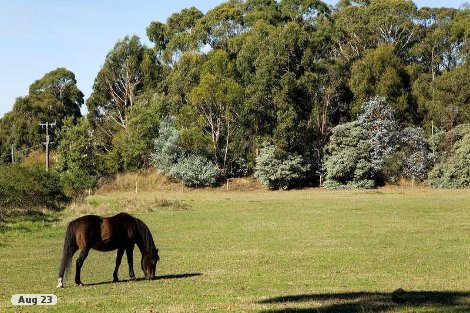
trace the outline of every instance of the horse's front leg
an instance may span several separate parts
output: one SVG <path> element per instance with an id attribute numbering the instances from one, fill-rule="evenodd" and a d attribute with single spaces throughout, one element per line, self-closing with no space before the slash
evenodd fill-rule
<path id="1" fill-rule="evenodd" d="M 76 266 L 75 283 L 80 286 L 83 286 L 83 284 L 80 277 L 81 275 L 81 269 L 85 260 L 86 259 L 90 249 L 90 248 L 86 248 L 88 247 L 82 249 L 80 254 L 76 262 Z"/>
<path id="2" fill-rule="evenodd" d="M 118 270 L 121 263 L 122 258 L 124 253 L 124 249 L 118 249 L 118 250 L 116 258 L 116 262 L 115 267 L 113 274 L 113 282 L 117 282 L 119 281 L 118 276 Z"/>
<path id="3" fill-rule="evenodd" d="M 126 250 L 127 257 L 129 269 L 129 276 L 131 280 L 136 280 L 136 279 L 133 267 L 133 254 L 134 246 L 132 243 Z"/>

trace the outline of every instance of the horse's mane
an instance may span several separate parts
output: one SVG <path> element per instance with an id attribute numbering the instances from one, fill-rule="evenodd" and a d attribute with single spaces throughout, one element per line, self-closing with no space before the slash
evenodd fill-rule
<path id="1" fill-rule="evenodd" d="M 143 249 L 146 253 L 151 253 L 153 254 L 156 249 L 151 232 L 150 231 L 146 224 L 139 219 L 135 218 L 137 228 L 142 239 Z"/>

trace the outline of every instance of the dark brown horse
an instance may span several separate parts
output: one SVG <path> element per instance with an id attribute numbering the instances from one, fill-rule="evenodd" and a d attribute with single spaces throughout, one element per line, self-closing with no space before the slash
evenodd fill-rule
<path id="1" fill-rule="evenodd" d="M 142 254 L 141 266 L 146 278 L 150 280 L 155 278 L 156 264 L 159 260 L 158 250 L 155 245 L 149 229 L 142 221 L 126 213 L 120 213 L 112 217 L 104 217 L 93 215 L 88 215 L 75 219 L 69 223 L 65 236 L 63 255 L 58 276 L 58 281 L 57 288 L 63 287 L 64 274 L 68 270 L 74 253 L 80 249 L 81 251 L 76 263 L 75 283 L 78 285 L 83 285 L 80 278 L 80 274 L 81 268 L 90 250 L 107 251 L 117 250 L 116 264 L 113 275 L 113 281 L 119 281 L 117 274 L 124 252 L 126 250 L 129 267 L 129 275 L 131 280 L 136 280 L 133 268 L 133 253 L 134 245 L 137 245 Z"/>

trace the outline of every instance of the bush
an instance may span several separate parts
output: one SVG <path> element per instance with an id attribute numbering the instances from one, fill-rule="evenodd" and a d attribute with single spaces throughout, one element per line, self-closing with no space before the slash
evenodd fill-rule
<path id="1" fill-rule="evenodd" d="M 179 134 L 178 130 L 174 127 L 175 121 L 175 117 L 167 117 L 161 121 L 159 130 L 158 135 L 154 142 L 154 153 L 151 154 L 151 162 L 157 169 L 159 173 L 165 174 L 169 174 L 172 168 L 178 161 L 182 157 L 184 153 L 183 149 L 178 145 L 179 138 Z"/>
<path id="2" fill-rule="evenodd" d="M 65 194 L 76 201 L 84 200 L 83 199 L 85 196 L 85 191 L 88 189 L 96 188 L 98 184 L 96 177 L 91 175 L 85 170 L 78 168 L 72 168 L 60 174 L 60 182 Z"/>
<path id="3" fill-rule="evenodd" d="M 376 175 L 372 161 L 371 152 L 372 148 L 370 142 L 364 129 L 358 121 L 337 125 L 332 130 L 332 134 L 329 145 L 327 147 L 327 156 L 324 165 L 326 172 L 325 187 L 334 189 L 343 188 L 371 188 L 375 186 L 374 176 Z"/>
<path id="4" fill-rule="evenodd" d="M 19 208 L 22 209 L 31 210 L 40 208 L 59 209 L 60 205 L 66 202 L 67 198 L 60 187 L 59 177 L 57 173 L 51 172 L 46 172 L 43 167 L 29 167 L 17 165 L 0 165 L 0 208 L 7 210 Z"/>
<path id="5" fill-rule="evenodd" d="M 217 167 L 213 162 L 202 156 L 196 155 L 190 155 L 187 157 L 183 157 L 175 164 L 171 168 L 169 174 L 176 179 L 182 182 L 185 186 L 192 187 L 202 187 L 216 184 L 217 177 L 219 176 L 219 171 Z"/>
<path id="6" fill-rule="evenodd" d="M 430 146 L 428 142 L 425 138 L 425 133 L 423 129 L 410 127 L 400 131 L 400 149 L 402 157 L 401 161 L 403 168 L 402 175 L 413 180 L 421 180 L 425 178 L 431 166 L 432 166 L 434 157 L 430 150 Z"/>
<path id="7" fill-rule="evenodd" d="M 174 125 L 175 121 L 175 117 L 167 117 L 161 121 L 158 137 L 154 140 L 154 152 L 151 156 L 151 161 L 160 173 L 169 175 L 189 187 L 202 187 L 215 184 L 220 173 L 216 165 L 206 157 L 186 151 L 179 145 L 180 134 Z"/>
<path id="8" fill-rule="evenodd" d="M 464 125 L 448 135 L 454 138 L 460 138 L 452 147 L 449 158 L 444 158 L 434 167 L 430 173 L 426 183 L 432 187 L 441 188 L 470 188 L 470 132 L 468 132 L 470 125 Z"/>
<path id="9" fill-rule="evenodd" d="M 388 181 L 392 181 L 396 180 L 394 173 L 395 169 L 387 167 L 395 165 L 389 161 L 395 157 L 393 156 L 398 150 L 397 122 L 396 124 L 393 110 L 384 97 L 377 96 L 364 103 L 362 110 L 362 114 L 357 118 L 363 128 L 371 146 L 371 159 L 376 175 L 375 180 L 377 184 L 382 184 Z"/>
<path id="10" fill-rule="evenodd" d="M 304 160 L 302 156 L 295 154 L 287 154 L 284 156 L 277 155 L 275 146 L 265 143 L 262 149 L 260 149 L 260 153 L 256 160 L 255 173 L 255 177 L 259 179 L 264 185 L 270 189 L 289 189 L 297 186 L 300 182 L 304 181 L 309 170 L 310 166 L 304 162 Z"/>

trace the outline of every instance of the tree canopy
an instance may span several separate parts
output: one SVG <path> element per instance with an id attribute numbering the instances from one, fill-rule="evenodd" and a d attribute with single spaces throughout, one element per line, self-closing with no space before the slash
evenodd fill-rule
<path id="1" fill-rule="evenodd" d="M 107 175 L 122 171 L 167 165 L 152 161 L 161 123 L 171 118 L 179 138 L 171 144 L 186 153 L 180 169 L 188 169 L 195 164 L 209 164 L 210 172 L 228 179 L 241 166 L 245 175 L 257 171 L 276 172 L 276 164 L 285 165 L 293 179 L 287 183 L 279 177 L 273 185 L 277 188 L 302 184 L 316 185 L 326 178 L 330 185 L 373 186 L 393 173 L 422 180 L 435 162 L 442 162 L 441 171 L 454 169 L 445 162 L 468 162 L 463 157 L 468 141 L 463 139 L 450 150 L 459 155 L 431 156 L 432 142 L 438 134 L 448 133 L 470 122 L 470 40 L 470 8 L 419 8 L 410 0 L 342 0 L 334 7 L 317 0 L 229 0 L 204 13 L 193 6 L 174 13 L 165 21 L 152 21 L 145 31 L 153 47 L 147 47 L 137 36 L 125 37 L 117 42 L 107 55 L 93 85 L 93 91 L 86 103 L 88 109 L 87 124 L 81 120 L 74 131 L 84 95 L 78 90 L 73 72 L 58 68 L 32 84 L 28 95 L 17 99 L 13 111 L 1 118 L 0 145 L 3 162 L 8 162 L 11 144 L 19 149 L 40 144 L 39 129 L 34 127 L 40 119 L 57 120 L 60 127 L 67 116 L 72 118 L 64 135 L 68 142 L 75 136 L 93 132 L 93 152 L 101 164 L 92 175 Z M 393 172 L 390 164 L 399 164 Z M 212 171 L 212 163 L 218 168 Z"/>

